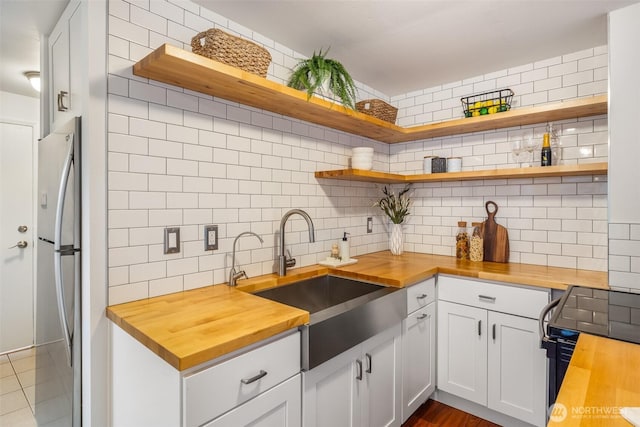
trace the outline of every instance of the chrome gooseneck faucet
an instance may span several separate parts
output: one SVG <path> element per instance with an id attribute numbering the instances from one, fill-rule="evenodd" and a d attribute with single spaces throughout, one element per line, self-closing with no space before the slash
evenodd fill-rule
<path id="1" fill-rule="evenodd" d="M 309 232 L 309 240 L 311 243 L 315 242 L 315 232 L 313 223 L 309 215 L 304 211 L 300 209 L 292 209 L 285 213 L 280 222 L 280 254 L 278 258 L 278 276 L 285 276 L 287 268 L 295 266 L 296 260 L 289 255 L 289 259 L 285 254 L 285 225 L 290 216 L 294 214 L 298 214 L 306 220 Z"/>
<path id="2" fill-rule="evenodd" d="M 259 239 L 260 242 L 263 243 L 263 239 L 259 235 L 255 233 L 250 231 L 246 231 L 239 234 L 235 239 L 233 245 L 232 265 L 230 270 L 229 277 L 229 286 L 236 286 L 237 279 L 244 278 L 248 278 L 246 271 L 242 270 L 236 272 L 235 267 L 235 262 L 236 244 L 239 238 L 245 235 L 252 235 Z"/>

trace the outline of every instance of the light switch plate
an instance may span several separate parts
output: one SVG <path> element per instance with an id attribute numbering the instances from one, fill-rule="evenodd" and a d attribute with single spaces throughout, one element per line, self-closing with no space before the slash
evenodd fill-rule
<path id="1" fill-rule="evenodd" d="M 218 225 L 209 225 L 204 227 L 204 239 L 205 251 L 214 250 L 218 249 Z"/>
<path id="2" fill-rule="evenodd" d="M 180 228 L 176 227 L 172 228 L 165 228 L 164 243 L 164 254 L 180 253 Z"/>
<path id="3" fill-rule="evenodd" d="M 367 233 L 372 233 L 373 229 L 373 222 L 372 217 L 368 217 L 367 220 Z"/>

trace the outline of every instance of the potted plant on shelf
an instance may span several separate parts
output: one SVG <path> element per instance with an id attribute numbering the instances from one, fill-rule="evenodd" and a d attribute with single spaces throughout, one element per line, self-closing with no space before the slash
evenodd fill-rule
<path id="1" fill-rule="evenodd" d="M 412 202 L 408 194 L 412 184 L 407 184 L 401 192 L 397 195 L 385 185 L 383 191 L 384 196 L 373 205 L 379 207 L 392 222 L 389 249 L 393 255 L 401 255 L 403 251 L 403 238 L 402 225 L 410 214 L 409 210 L 411 206 Z"/>
<path id="2" fill-rule="evenodd" d="M 297 89 L 307 91 L 307 100 L 314 94 L 320 95 L 331 99 L 338 100 L 346 107 L 355 109 L 356 92 L 356 88 L 353 80 L 342 64 L 337 60 L 325 58 L 328 51 L 318 53 L 314 52 L 311 58 L 300 60 L 292 72 L 287 84 L 290 87 Z"/>

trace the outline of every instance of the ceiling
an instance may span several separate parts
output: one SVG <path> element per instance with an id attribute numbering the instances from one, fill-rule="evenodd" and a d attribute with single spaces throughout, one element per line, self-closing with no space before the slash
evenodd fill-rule
<path id="1" fill-rule="evenodd" d="M 193 0 L 201 5 L 306 56 L 320 49 L 330 48 L 329 56 L 343 63 L 353 78 L 389 96 L 398 95 L 573 52 L 607 43 L 607 12 L 640 1 L 636 0 L 320 0 Z"/>
<path id="2" fill-rule="evenodd" d="M 607 43 L 606 12 L 640 1 L 639 0 L 308 0 L 193 0 L 199 4 L 306 56 L 320 49 L 330 48 L 330 56 L 342 62 L 355 79 L 390 96 L 434 86 Z M 0 90 L 35 97 L 39 94 L 30 87 L 23 72 L 40 69 L 39 52 L 40 34 L 49 34 L 69 0 L 0 0 Z"/>
<path id="3" fill-rule="evenodd" d="M 0 90 L 32 97 L 39 97 L 39 93 L 32 88 L 23 73 L 29 71 L 40 71 L 40 34 L 46 35 L 50 33 L 69 0 L 0 0 Z"/>

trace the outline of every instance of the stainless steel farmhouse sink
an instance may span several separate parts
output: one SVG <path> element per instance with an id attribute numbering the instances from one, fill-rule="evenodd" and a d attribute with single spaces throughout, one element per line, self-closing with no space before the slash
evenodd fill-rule
<path id="1" fill-rule="evenodd" d="M 328 275 L 305 280 L 255 293 L 261 297 L 306 310 L 310 312 L 310 322 L 302 328 L 302 341 L 303 369 L 309 370 L 390 327 L 400 323 L 407 313 L 405 289 L 377 285 Z"/>

